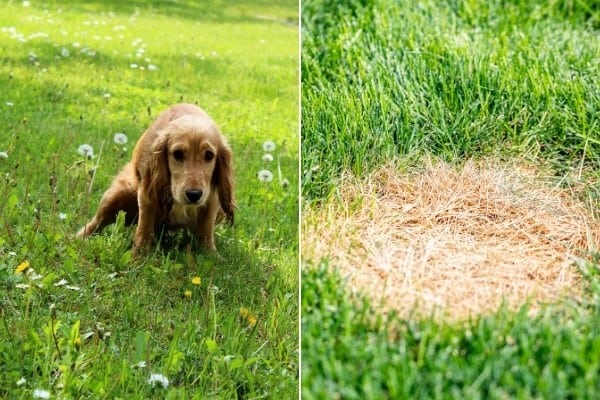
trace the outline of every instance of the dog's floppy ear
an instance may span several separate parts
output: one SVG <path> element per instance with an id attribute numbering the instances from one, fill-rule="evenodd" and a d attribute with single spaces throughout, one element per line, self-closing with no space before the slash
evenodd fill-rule
<path id="1" fill-rule="evenodd" d="M 168 132 L 161 132 L 156 138 L 152 144 L 150 150 L 150 154 L 143 178 L 146 182 L 145 186 L 147 190 L 147 194 L 150 201 L 154 204 L 160 204 L 160 207 L 166 207 L 167 196 L 170 192 L 170 174 L 168 162 L 168 141 L 169 137 Z"/>
<path id="2" fill-rule="evenodd" d="M 217 156 L 214 174 L 213 173 L 212 182 L 213 186 L 217 188 L 219 196 L 220 205 L 224 212 L 226 217 L 230 224 L 233 224 L 234 218 L 235 201 L 234 196 L 234 186 L 232 162 L 232 152 L 228 144 L 223 140 L 217 152 Z"/>

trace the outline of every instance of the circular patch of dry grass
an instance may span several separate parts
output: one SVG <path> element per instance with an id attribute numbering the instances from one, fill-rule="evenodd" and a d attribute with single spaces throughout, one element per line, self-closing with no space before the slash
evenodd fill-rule
<path id="1" fill-rule="evenodd" d="M 436 314 L 458 319 L 495 310 L 503 303 L 514 308 L 530 300 L 534 306 L 543 302 L 551 302 L 562 296 L 577 296 L 581 289 L 580 276 L 574 262 L 599 247 L 600 227 L 595 216 L 571 191 L 547 184 L 533 170 L 490 163 L 468 162 L 459 170 L 444 163 L 431 163 L 418 172 L 399 173 L 392 167 L 383 168 L 368 180 L 361 181 L 347 176 L 339 189 L 341 197 L 317 209 L 308 209 L 303 214 L 302 259 L 317 261 L 324 257 L 348 279 L 350 288 L 365 292 L 385 310 L 396 310 L 405 317 L 414 312 L 424 315 Z"/>

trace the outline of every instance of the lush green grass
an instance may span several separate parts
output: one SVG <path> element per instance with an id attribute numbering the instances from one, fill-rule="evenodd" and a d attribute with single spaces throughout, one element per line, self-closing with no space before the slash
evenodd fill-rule
<path id="1" fill-rule="evenodd" d="M 600 54 L 600 45 L 596 39 L 600 21 L 599 3 L 588 0 L 572 1 L 513 0 L 505 1 L 425 1 L 349 0 L 345 1 L 309 0 L 302 3 L 302 160 L 303 193 L 310 200 L 325 198 L 330 192 L 343 168 L 360 174 L 396 155 L 417 156 L 424 153 L 432 153 L 449 160 L 486 154 L 512 155 L 525 153 L 529 156 L 559 159 L 566 165 L 584 160 L 591 165 L 599 166 L 600 65 L 596 62 Z"/>
<path id="2" fill-rule="evenodd" d="M 335 188 L 344 169 L 364 178 L 378 166 L 394 159 L 401 165 L 418 163 L 422 155 L 431 155 L 459 164 L 471 157 L 525 158 L 554 166 L 557 175 L 566 176 L 574 167 L 583 172 L 591 204 L 598 204 L 600 155 L 600 45 L 596 39 L 600 28 L 600 10 L 597 2 L 586 0 L 429 1 L 355 0 L 338 1 L 309 0 L 302 2 L 302 190 L 307 207 L 318 207 L 323 200 L 334 201 Z M 302 396 L 307 399 L 344 398 L 592 398 L 599 390 L 596 376 L 600 367 L 598 312 L 600 293 L 597 258 L 584 270 L 589 289 L 582 302 L 569 301 L 545 307 L 531 318 L 526 305 L 518 312 L 503 310 L 461 324 L 381 316 L 363 299 L 350 299 L 340 278 L 330 273 L 332 267 L 305 265 L 302 280 Z"/>
<path id="3" fill-rule="evenodd" d="M 298 115 L 298 46 L 297 5 L 294 1 L 218 2 L 197 7 L 196 2 L 59 2 L 4 3 L 0 8 L 0 150 L 9 156 L 0 160 L 0 285 L 0 398 L 31 398 L 35 389 L 47 390 L 53 398 L 296 398 L 298 391 Z M 158 113 L 171 104 L 183 101 L 200 104 L 219 124 L 233 148 L 238 208 L 235 227 L 219 227 L 217 234 L 218 255 L 210 255 L 194 247 L 187 249 L 177 234 L 168 246 L 158 246 L 144 260 L 133 260 L 130 255 L 133 228 L 117 224 L 87 241 L 75 240 L 74 233 L 92 215 L 103 191 L 130 155 L 136 139 Z M 262 143 L 268 139 L 276 143 L 273 162 L 263 161 Z M 152 373 L 162 374 L 171 382 L 167 389 L 153 387 L 148 381 Z M 91 161 L 78 154 L 78 145 L 91 144 L 96 155 Z M 269 168 L 276 177 L 270 184 L 258 181 L 257 172 Z M 126 145 L 116 145 L 112 137 L 122 131 L 130 138 Z M 18 274 L 16 267 L 27 261 L 30 269 Z M 290 185 L 280 184 L 277 169 Z M 90 171 L 97 166 L 94 180 Z"/>
<path id="4" fill-rule="evenodd" d="M 577 398 L 584 399 L 595 398 L 600 386 L 597 376 L 600 365 L 600 283 L 597 266 L 589 266 L 589 298 L 581 303 L 568 302 L 548 307 L 529 318 L 527 305 L 517 312 L 501 310 L 494 315 L 475 319 L 459 325 L 433 321 L 402 320 L 394 316 L 386 318 L 377 315 L 365 299 L 349 299 L 340 278 L 322 266 L 303 271 L 302 278 L 302 397 L 307 400 L 336 398 L 351 399 L 435 399 L 493 399 L 532 398 L 555 399 Z"/>

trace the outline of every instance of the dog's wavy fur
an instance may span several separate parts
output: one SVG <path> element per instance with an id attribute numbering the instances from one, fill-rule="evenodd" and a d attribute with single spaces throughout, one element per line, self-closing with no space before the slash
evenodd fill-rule
<path id="1" fill-rule="evenodd" d="M 171 107 L 159 115 L 138 141 L 134 149 L 131 161 L 124 166 L 102 198 L 96 215 L 78 231 L 77 237 L 87 237 L 114 222 L 119 211 L 125 211 L 125 222 L 130 224 L 138 220 L 134 239 L 134 250 L 148 248 L 152 242 L 155 232 L 163 227 L 172 228 L 187 228 L 206 249 L 215 250 L 214 227 L 223 217 L 233 224 L 235 207 L 231 149 L 215 123 L 202 109 L 190 104 L 179 104 Z"/>

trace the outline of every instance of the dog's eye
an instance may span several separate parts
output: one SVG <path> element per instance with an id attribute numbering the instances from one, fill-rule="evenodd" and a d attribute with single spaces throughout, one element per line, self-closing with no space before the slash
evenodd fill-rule
<path id="1" fill-rule="evenodd" d="M 173 151 L 173 157 L 178 161 L 183 161 L 185 157 L 184 152 L 181 150 L 177 150 Z"/>
<path id="2" fill-rule="evenodd" d="M 205 156 L 205 160 L 207 161 L 211 161 L 214 157 L 214 153 L 211 151 L 206 151 Z"/>

